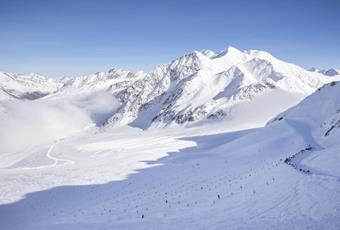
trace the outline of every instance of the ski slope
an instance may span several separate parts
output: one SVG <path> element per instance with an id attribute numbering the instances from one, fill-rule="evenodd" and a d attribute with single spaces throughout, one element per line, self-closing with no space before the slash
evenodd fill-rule
<path id="1" fill-rule="evenodd" d="M 119 229 L 295 229 L 340 229 L 340 83 L 332 82 L 340 79 L 338 72 L 330 71 L 308 71 L 296 65 L 282 61 L 266 52 L 255 50 L 241 51 L 231 47 L 217 54 L 207 50 L 188 53 L 147 73 L 114 69 L 90 75 L 71 78 L 53 79 L 31 74 L 27 76 L 0 72 L 0 229 L 8 230 Z"/>
<path id="2" fill-rule="evenodd" d="M 200 229 L 340 229 L 340 218 L 339 141 L 340 130 L 333 127 L 329 135 L 325 135 L 338 117 L 340 84 L 328 84 L 296 106 L 276 117 L 266 127 L 246 130 L 214 133 L 214 129 L 182 128 L 155 129 L 144 131 L 135 128 L 123 127 L 104 130 L 93 129 L 56 142 L 49 147 L 46 155 L 40 156 L 54 160 L 53 166 L 49 163 L 44 167 L 23 170 L 18 167 L 1 168 L 0 229 Z M 35 155 L 34 151 L 24 157 L 26 161 Z M 301 153 L 288 164 L 286 160 L 297 154 Z M 324 105 L 322 109 L 314 106 L 320 104 Z M 68 164 L 59 162 L 67 159 Z"/>

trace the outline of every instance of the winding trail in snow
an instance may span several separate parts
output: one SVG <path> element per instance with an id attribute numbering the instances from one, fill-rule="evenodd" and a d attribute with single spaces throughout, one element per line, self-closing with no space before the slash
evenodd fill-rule
<path id="1" fill-rule="evenodd" d="M 296 119 L 292 120 L 293 119 L 285 119 L 286 123 L 292 127 L 300 136 L 302 136 L 306 144 L 311 146 L 313 150 L 311 151 L 306 151 L 303 153 L 292 159 L 292 161 L 297 167 L 298 168 L 306 170 L 306 171 L 309 170 L 310 174 L 315 174 L 313 175 L 332 177 L 337 179 L 340 180 L 340 177 L 337 176 L 325 171 L 312 167 L 306 165 L 302 163 L 300 163 L 310 155 L 315 152 L 321 151 L 325 149 L 323 146 L 319 145 L 317 141 L 315 139 L 312 134 L 311 129 L 306 123 L 300 120 Z"/>
<path id="2" fill-rule="evenodd" d="M 48 167 L 61 166 L 64 165 L 69 164 L 73 164 L 76 162 L 66 159 L 57 158 L 52 156 L 51 153 L 53 151 L 54 147 L 57 142 L 57 140 L 55 143 L 50 146 L 46 154 L 46 157 L 54 161 L 54 164 L 52 165 L 45 166 Z M 64 162 L 62 163 L 59 162 Z"/>
<path id="3" fill-rule="evenodd" d="M 19 167 L 3 169 L 4 170 L 26 170 L 43 169 L 50 168 L 54 167 L 67 165 L 70 164 L 74 164 L 75 162 L 71 160 L 67 159 L 58 158 L 51 155 L 55 146 L 58 142 L 58 140 L 57 140 L 49 147 L 45 155 L 48 159 L 52 160 L 53 162 L 52 164 L 44 165 L 33 167 Z"/>

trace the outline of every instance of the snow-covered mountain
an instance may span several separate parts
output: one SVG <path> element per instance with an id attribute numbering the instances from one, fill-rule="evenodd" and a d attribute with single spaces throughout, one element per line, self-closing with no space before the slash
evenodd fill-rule
<path id="1" fill-rule="evenodd" d="M 2 73 L 0 78 L 1 86 L 2 100 L 10 98 L 23 98 L 34 99 L 49 94 L 48 98 L 74 97 L 76 95 L 89 95 L 101 91 L 109 92 L 119 101 L 120 106 L 104 123 L 108 126 L 118 126 L 129 125 L 141 128 L 172 126 L 179 125 L 188 127 L 221 122 L 225 122 L 227 126 L 243 123 L 245 128 L 254 127 L 263 125 L 272 117 L 295 104 L 324 84 L 340 77 L 337 76 L 331 79 L 321 73 L 308 71 L 296 65 L 279 60 L 267 52 L 254 50 L 242 51 L 229 47 L 228 49 L 217 54 L 209 50 L 195 51 L 184 55 L 164 65 L 157 66 L 153 71 L 146 73 L 141 71 L 134 73 L 129 71 L 113 69 L 107 72 L 100 72 L 93 75 L 58 79 L 46 78 L 34 75 L 24 76 Z"/>
<path id="2" fill-rule="evenodd" d="M 8 73 L 0 72 L 0 101 L 15 99 L 33 100 L 47 95 L 56 91 L 60 88 L 60 83 L 56 79 L 44 77 L 36 74 L 27 74 L 27 75 Z"/>
<path id="3" fill-rule="evenodd" d="M 207 50 L 192 52 L 156 68 L 149 73 L 128 71 L 113 69 L 107 72 L 72 78 L 54 79 L 33 75 L 0 74 L 2 102 L 7 105 L 7 113 L 0 113 L 0 229 L 12 230 L 79 229 L 190 229 L 261 229 L 327 229 L 338 230 L 340 226 L 340 161 L 340 87 L 339 76 L 330 77 L 320 73 L 308 71 L 298 66 L 282 61 L 263 51 L 240 51 L 234 48 L 230 48 L 217 54 Z M 134 127 L 149 128 L 142 130 Z"/>
<path id="4" fill-rule="evenodd" d="M 56 97 L 61 96 L 72 96 L 76 95 L 87 94 L 99 91 L 109 91 L 114 94 L 121 91 L 125 89 L 129 86 L 134 82 L 145 77 L 146 73 L 139 71 L 135 73 L 129 71 L 118 69 L 112 69 L 107 72 L 98 72 L 94 74 L 76 77 L 64 78 L 59 80 L 62 82 L 62 87 L 56 93 L 50 96 Z"/>
<path id="5" fill-rule="evenodd" d="M 320 70 L 315 68 L 312 68 L 308 70 L 312 72 L 317 72 L 323 74 L 327 76 L 333 76 L 340 75 L 340 71 L 336 69 L 332 68 L 328 69 L 322 69 Z"/>
<path id="6" fill-rule="evenodd" d="M 113 124 L 130 124 L 134 126 L 145 128 L 151 126 L 165 126 L 173 124 L 179 124 L 189 126 L 215 120 L 226 120 L 230 123 L 240 122 L 241 119 L 249 121 L 251 116 L 260 123 L 265 123 L 269 118 L 295 104 L 331 79 L 320 74 L 310 72 L 296 65 L 284 62 L 263 51 L 250 50 L 242 52 L 234 48 L 230 47 L 225 51 L 215 55 L 212 51 L 205 51 L 201 52 L 195 51 L 178 58 L 166 65 L 159 66 L 153 71 L 123 90 L 116 94 L 122 105 L 118 112 L 106 123 Z M 260 108 L 267 108 L 265 115 Z M 248 111 L 248 116 L 243 117 L 245 111 Z M 258 107 L 257 112 L 253 109 L 255 105 Z"/>

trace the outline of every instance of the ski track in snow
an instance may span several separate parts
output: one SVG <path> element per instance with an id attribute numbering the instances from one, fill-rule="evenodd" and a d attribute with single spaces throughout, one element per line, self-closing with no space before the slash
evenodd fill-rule
<path id="1" fill-rule="evenodd" d="M 240 223 L 246 224 L 243 229 L 250 229 L 251 224 L 257 224 L 253 229 L 260 229 L 259 225 L 263 220 L 268 221 L 272 216 L 281 217 L 283 221 L 290 221 L 288 227 L 293 225 L 292 213 L 286 213 L 299 208 L 302 203 L 302 210 L 307 216 L 312 214 L 303 202 L 304 196 L 300 190 L 305 185 L 298 186 L 300 181 L 304 182 L 307 177 L 300 175 L 294 170 L 286 169 L 285 164 L 280 160 L 281 156 L 275 156 L 246 165 L 242 164 L 237 167 L 227 158 L 216 159 L 217 155 L 211 155 L 207 158 L 202 158 L 201 154 L 206 150 L 206 140 L 209 144 L 213 139 L 203 140 L 202 145 L 182 150 L 181 154 L 171 155 L 169 161 L 162 167 L 144 170 L 124 181 L 100 185 L 62 187 L 29 195 L 24 201 L 12 205 L 13 209 L 8 209 L 4 206 L 0 206 L 0 210 L 6 217 L 11 215 L 3 213 L 8 212 L 28 225 L 31 229 L 44 230 L 45 223 L 51 229 L 174 229 L 198 229 L 193 227 L 197 221 L 201 224 L 201 229 L 236 229 Z M 56 143 L 50 146 L 45 155 L 55 162 L 48 167 L 68 164 L 68 160 L 58 158 L 52 155 Z M 313 198 L 312 205 L 318 208 L 323 205 L 319 200 Z M 15 214 L 11 210 L 29 210 L 34 208 L 34 214 L 30 211 L 25 211 L 21 214 Z M 98 225 L 85 225 L 81 225 L 85 219 L 91 223 L 98 221 Z M 134 140 L 135 145 L 146 142 L 146 139 Z M 156 138 L 158 144 L 151 145 L 147 148 L 154 149 L 160 142 Z M 25 220 L 25 215 L 33 219 Z M 20 224 L 18 224 L 15 229 L 20 229 Z M 79 225 L 72 225 L 72 223 L 79 223 Z M 123 142 L 128 146 L 132 144 Z M 228 139 L 227 135 L 222 139 Z M 262 229 L 270 229 L 268 226 Z M 95 148 L 92 153 L 96 154 Z M 200 218 L 205 221 L 199 222 Z"/>
<path id="2" fill-rule="evenodd" d="M 313 136 L 310 127 L 302 121 L 301 121 L 297 119 L 285 119 L 286 123 L 292 127 L 299 135 L 303 137 L 306 144 L 310 146 L 311 146 L 314 151 L 306 151 L 296 157 L 293 158 L 292 161 L 297 167 L 298 168 L 311 171 L 310 172 L 310 174 L 321 176 L 323 176 L 332 177 L 337 179 L 340 180 L 340 177 L 337 176 L 329 173 L 322 170 L 311 167 L 306 165 L 302 163 L 301 162 L 313 153 L 326 149 L 322 146 L 318 144 L 318 143 Z"/>
<path id="3" fill-rule="evenodd" d="M 4 170 L 30 170 L 43 169 L 55 167 L 60 166 L 64 166 L 70 164 L 74 164 L 75 162 L 71 160 L 67 159 L 58 158 L 51 155 L 55 146 L 58 142 L 59 141 L 55 141 L 48 149 L 45 155 L 47 158 L 53 161 L 53 164 L 47 165 L 38 166 L 34 167 L 26 167 L 8 168 Z"/>
<path id="4" fill-rule="evenodd" d="M 46 154 L 46 157 L 54 161 L 54 164 L 49 166 L 45 166 L 48 167 L 50 167 L 61 166 L 69 164 L 73 164 L 76 162 L 66 159 L 57 158 L 52 156 L 51 153 L 53 151 L 54 147 L 57 142 L 56 142 L 50 146 Z"/>

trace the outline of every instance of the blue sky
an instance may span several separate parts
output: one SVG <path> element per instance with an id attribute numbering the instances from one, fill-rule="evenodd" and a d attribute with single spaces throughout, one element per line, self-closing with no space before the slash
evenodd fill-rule
<path id="1" fill-rule="evenodd" d="M 16 0 L 0 0 L 0 71 L 19 72 L 33 72 L 54 76 L 87 74 L 99 71 L 105 71 L 113 67 L 134 70 L 151 70 L 155 65 L 167 62 L 187 52 L 194 50 L 208 49 L 219 51 L 231 46 L 241 49 L 258 49 L 265 50 L 280 58 L 307 68 L 315 66 L 321 68 L 335 67 L 340 69 L 340 1 L 336 0 L 245 0 L 226 1 L 211 0 L 201 1 L 188 0 L 170 1 L 134 0 L 32 0 L 28 1 Z"/>

